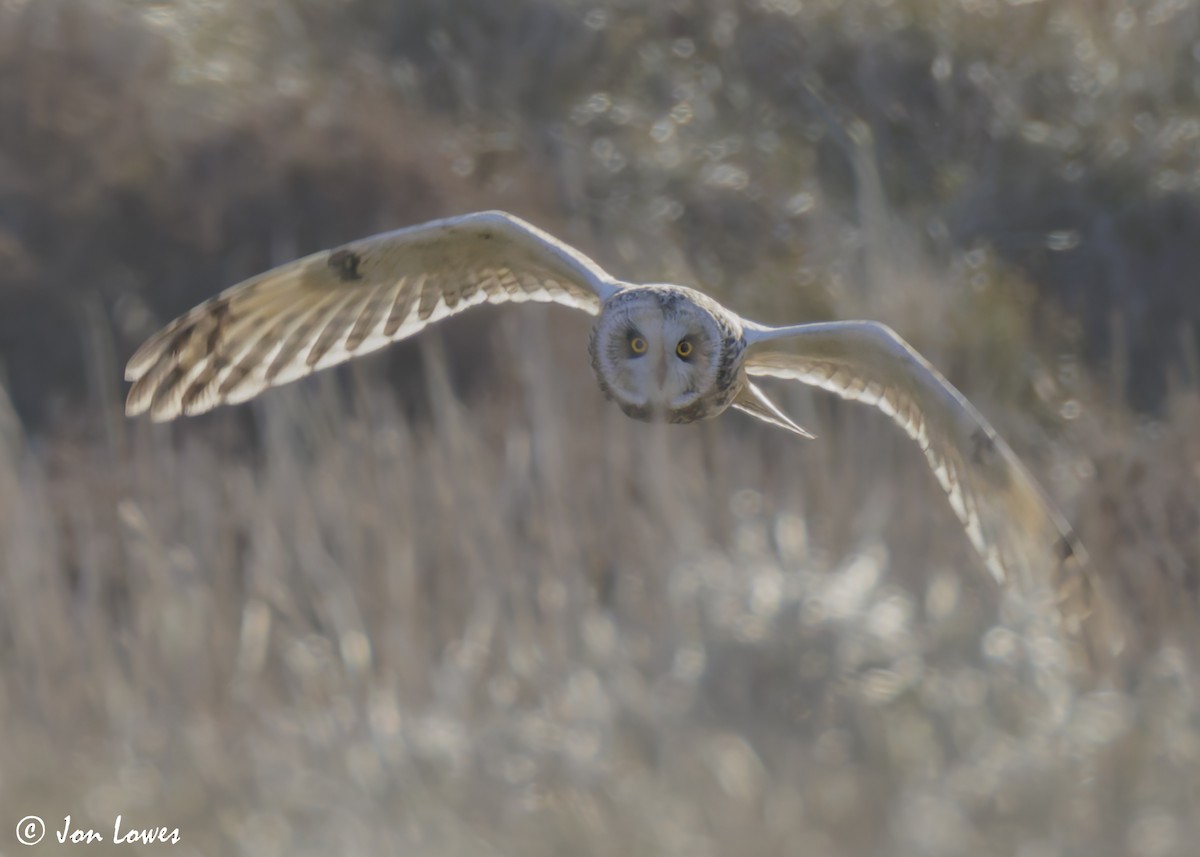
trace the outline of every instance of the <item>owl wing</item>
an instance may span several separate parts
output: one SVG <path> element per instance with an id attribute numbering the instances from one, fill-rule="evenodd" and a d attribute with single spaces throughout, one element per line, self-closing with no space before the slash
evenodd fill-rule
<path id="1" fill-rule="evenodd" d="M 887 326 L 869 321 L 848 321 L 774 329 L 753 325 L 746 332 L 750 346 L 744 365 L 746 374 L 797 380 L 882 410 L 919 446 L 970 541 L 995 579 L 1002 585 L 1017 577 L 1024 586 L 1034 581 L 1050 582 L 1070 628 L 1085 629 L 1089 650 L 1099 646 L 1115 652 L 1124 642 L 1119 623 L 1089 567 L 1085 550 L 1064 518 L 1055 510 L 1028 469 L 980 413 L 932 365 Z"/>
<path id="2" fill-rule="evenodd" d="M 502 212 L 484 212 L 436 221 L 366 238 L 285 264 L 234 286 L 176 319 L 142 345 L 126 365 L 126 380 L 133 382 L 125 407 L 129 417 L 148 411 L 155 422 L 203 412 L 220 405 L 245 401 L 269 387 L 283 384 L 410 336 L 437 321 L 479 304 L 529 301 L 554 302 L 593 313 L 621 286 L 586 256 L 522 220 Z"/>

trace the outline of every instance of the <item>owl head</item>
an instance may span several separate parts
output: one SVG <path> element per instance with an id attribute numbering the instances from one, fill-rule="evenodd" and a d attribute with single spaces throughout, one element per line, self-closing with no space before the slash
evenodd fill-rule
<path id="1" fill-rule="evenodd" d="M 736 392 L 737 361 L 745 344 L 739 322 L 701 293 L 675 286 L 645 286 L 624 290 L 606 303 L 594 327 L 590 342 L 592 365 L 601 388 L 629 417 L 649 421 L 688 422 L 724 411 Z"/>

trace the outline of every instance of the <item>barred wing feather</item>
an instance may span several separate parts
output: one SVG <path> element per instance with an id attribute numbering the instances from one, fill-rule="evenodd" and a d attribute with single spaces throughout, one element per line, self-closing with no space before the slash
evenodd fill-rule
<path id="1" fill-rule="evenodd" d="M 130 417 L 147 411 L 155 422 L 203 412 L 219 405 L 245 401 L 269 387 L 280 385 L 411 336 L 429 325 L 477 304 L 532 301 L 554 302 L 596 314 L 603 300 L 619 289 L 615 281 L 587 257 L 523 221 L 502 212 L 482 212 L 425 224 L 367 238 L 294 261 L 238 284 L 173 321 L 139 348 L 126 367 L 126 379 L 133 382 L 125 408 Z"/>
<path id="2" fill-rule="evenodd" d="M 1051 585 L 1070 628 L 1087 626 L 1088 648 L 1119 649 L 1124 642 L 1119 623 L 1090 570 L 1085 551 L 1067 522 L 1054 509 L 1033 476 L 982 415 L 933 366 L 888 327 L 874 322 L 853 321 L 813 324 L 774 329 L 757 326 L 747 335 L 752 344 L 744 365 L 747 375 L 796 380 L 880 409 L 918 445 L 984 565 L 1001 585 L 1017 579 L 1024 587 L 1039 580 Z"/>

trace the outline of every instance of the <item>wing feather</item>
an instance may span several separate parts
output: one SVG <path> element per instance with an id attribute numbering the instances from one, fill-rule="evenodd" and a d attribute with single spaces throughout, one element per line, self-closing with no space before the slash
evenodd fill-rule
<path id="1" fill-rule="evenodd" d="M 832 392 L 840 397 L 873 405 L 887 415 L 919 446 L 969 540 L 990 573 L 1002 585 L 1017 577 L 1022 586 L 1048 578 L 1071 628 L 1087 627 L 1086 640 L 1092 656 L 1111 655 L 1124 644 L 1120 622 L 1089 567 L 1085 551 L 1065 519 L 1055 510 L 1033 476 L 982 415 L 933 366 L 888 327 L 874 322 L 857 321 L 814 324 L 775 329 L 755 326 L 747 334 L 751 344 L 744 366 L 746 374 L 795 380 Z"/>
<path id="2" fill-rule="evenodd" d="M 483 212 L 424 224 L 364 239 L 280 266 L 226 290 L 173 321 L 139 348 L 126 366 L 126 379 L 132 382 L 125 409 L 130 417 L 147 411 L 155 421 L 204 412 L 221 404 L 243 401 L 264 390 L 377 349 L 477 304 L 532 301 L 555 302 L 594 314 L 621 286 L 586 256 L 523 221 L 502 212 Z"/>

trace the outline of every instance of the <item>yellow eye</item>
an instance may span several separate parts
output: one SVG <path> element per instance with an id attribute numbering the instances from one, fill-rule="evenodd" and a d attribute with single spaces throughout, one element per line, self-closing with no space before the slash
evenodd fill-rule
<path id="1" fill-rule="evenodd" d="M 645 339 L 639 336 L 635 336 L 630 339 L 629 343 L 631 351 L 636 355 L 644 354 L 648 350 L 648 345 Z"/>
<path id="2" fill-rule="evenodd" d="M 676 348 L 676 352 L 679 357 L 685 359 L 689 358 L 692 354 L 694 350 L 692 343 L 685 339 L 678 342 Z"/>

